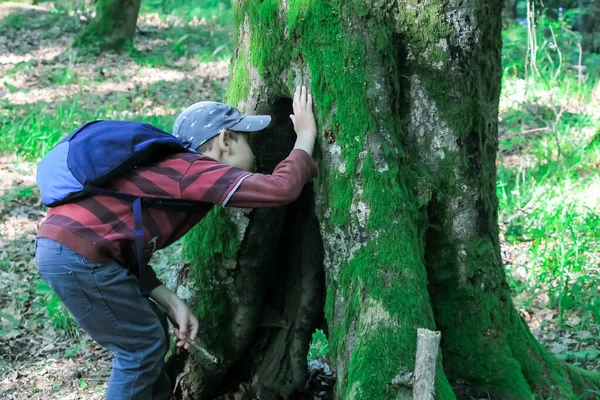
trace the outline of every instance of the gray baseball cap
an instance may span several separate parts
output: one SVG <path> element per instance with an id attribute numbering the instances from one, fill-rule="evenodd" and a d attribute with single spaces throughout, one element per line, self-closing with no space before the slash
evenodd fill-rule
<path id="1" fill-rule="evenodd" d="M 265 129 L 271 121 L 271 117 L 266 115 L 245 115 L 235 108 L 225 104 L 209 101 L 204 101 L 193 104 L 183 111 L 177 118 L 174 124 L 172 134 L 194 150 L 212 138 L 218 135 L 224 129 L 240 132 L 255 132 Z"/>

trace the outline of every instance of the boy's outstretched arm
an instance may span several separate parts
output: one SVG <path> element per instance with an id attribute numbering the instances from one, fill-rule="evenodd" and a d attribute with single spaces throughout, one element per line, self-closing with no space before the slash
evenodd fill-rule
<path id="1" fill-rule="evenodd" d="M 316 124 L 312 110 L 313 102 L 312 96 L 305 87 L 298 87 L 295 92 L 293 103 L 294 114 L 290 115 L 297 137 L 294 148 L 286 159 L 279 163 L 271 175 L 263 174 L 253 174 L 242 169 L 221 164 L 214 160 L 201 159 L 191 165 L 185 176 L 180 180 L 180 199 L 189 200 L 203 201 L 229 207 L 252 208 L 273 207 L 287 204 L 292 202 L 298 198 L 304 186 L 317 176 L 317 166 L 312 158 L 312 154 L 317 134 Z"/>
<path id="2" fill-rule="evenodd" d="M 292 120 L 297 137 L 294 148 L 288 157 L 279 164 L 271 175 L 261 174 L 254 174 L 244 179 L 236 190 L 232 192 L 221 204 L 223 206 L 245 208 L 273 207 L 287 204 L 292 202 L 298 198 L 304 186 L 317 176 L 317 168 L 312 156 L 317 134 L 316 124 L 312 109 L 313 105 L 313 99 L 306 87 L 297 87 L 294 97 L 293 104 L 294 114 L 289 116 Z"/>

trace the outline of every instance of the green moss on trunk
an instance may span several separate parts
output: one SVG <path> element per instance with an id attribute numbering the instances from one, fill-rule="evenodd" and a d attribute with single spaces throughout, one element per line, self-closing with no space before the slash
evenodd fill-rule
<path id="1" fill-rule="evenodd" d="M 232 103 L 272 103 L 292 95 L 295 83 L 308 83 L 315 99 L 315 114 L 319 123 L 320 175 L 316 183 L 317 209 L 324 243 L 327 272 L 326 316 L 329 324 L 330 346 L 338 371 L 337 398 L 374 399 L 411 398 L 411 388 L 392 385 L 393 378 L 414 370 L 417 327 L 442 330 L 442 349 L 436 379 L 436 399 L 456 398 L 448 379 L 468 385 L 465 393 L 457 386 L 457 395 L 483 393 L 498 399 L 526 399 L 536 395 L 571 397 L 597 385 L 598 376 L 577 370 L 551 357 L 534 339 L 513 308 L 499 256 L 495 178 L 495 154 L 497 147 L 497 114 L 500 85 L 501 1 L 431 2 L 358 1 L 242 0 L 233 3 L 239 42 L 227 98 Z M 241 243 L 224 236 L 224 248 L 198 252 L 192 259 L 205 258 L 208 264 L 199 264 L 198 282 L 207 282 L 215 272 L 211 266 L 235 254 Z M 200 314 L 221 313 L 222 299 L 218 293 L 205 296 Z M 206 236 L 188 239 L 204 248 Z"/>
<path id="2" fill-rule="evenodd" d="M 183 252 L 184 258 L 191 261 L 192 265 L 189 271 L 189 277 L 195 289 L 201 291 L 202 295 L 194 297 L 192 307 L 197 318 L 209 326 L 213 327 L 223 323 L 225 317 L 229 299 L 227 295 L 226 286 L 227 278 L 235 267 L 235 262 L 239 248 L 240 242 L 237 226 L 232 222 L 231 218 L 223 208 L 214 208 L 186 237 Z M 218 329 L 206 329 L 207 334 L 214 333 L 215 337 L 206 337 L 210 344 L 224 339 L 219 333 Z"/>
<path id="3" fill-rule="evenodd" d="M 391 383 L 394 377 L 413 370 L 416 344 L 416 328 L 422 327 L 434 328 L 433 315 L 429 303 L 424 269 L 416 226 L 418 215 L 406 186 L 406 176 L 400 171 L 394 158 L 400 148 L 396 119 L 390 110 L 375 112 L 377 97 L 374 78 L 367 70 L 368 63 L 394 65 L 396 53 L 392 37 L 393 21 L 384 19 L 372 35 L 364 20 L 355 21 L 357 28 L 351 28 L 351 19 L 347 5 L 340 1 L 310 2 L 287 0 L 287 14 L 282 9 L 281 1 L 243 2 L 236 10 L 240 30 L 246 14 L 249 22 L 250 66 L 257 69 L 262 78 L 274 86 L 283 86 L 289 94 L 292 90 L 288 72 L 300 59 L 300 70 L 305 65 L 309 73 L 311 91 L 314 95 L 317 115 L 332 137 L 324 138 L 340 147 L 340 162 L 346 167 L 342 170 L 323 164 L 318 184 L 327 204 L 319 208 L 325 231 L 337 226 L 341 229 L 352 229 L 359 224 L 366 224 L 366 236 L 373 236 L 346 262 L 339 266 L 340 274 L 329 282 L 326 310 L 329 321 L 330 343 L 334 357 L 347 359 L 341 362 L 347 366 L 336 391 L 340 397 L 379 399 L 396 397 L 398 392 L 410 393 L 409 388 L 394 388 Z M 387 152 L 382 159 L 375 161 L 369 155 L 365 156 L 367 133 L 372 133 L 374 141 L 380 141 L 379 130 L 393 133 L 396 152 Z M 351 205 L 359 200 L 365 202 L 371 211 L 368 221 L 359 222 L 351 214 Z M 438 388 L 441 398 L 453 398 L 452 391 L 441 373 Z M 346 298 L 341 325 L 335 323 L 336 297 Z M 390 167 L 385 171 L 377 171 L 376 163 L 384 162 Z M 357 330 L 356 344 L 348 344 L 353 329 Z M 363 196 L 356 197 L 356 185 L 363 187 Z M 389 84 L 399 87 L 398 80 Z M 232 84 L 238 86 L 234 75 Z M 381 358 L 382 353 L 386 355 L 384 363 Z M 378 50 L 369 53 L 369 48 Z"/>
<path id="4" fill-rule="evenodd" d="M 75 45 L 83 47 L 94 48 L 101 50 L 121 50 L 132 43 L 135 33 L 138 13 L 140 8 L 141 0 L 98 0 L 95 18 L 89 24 L 84 31 L 77 39 Z"/>

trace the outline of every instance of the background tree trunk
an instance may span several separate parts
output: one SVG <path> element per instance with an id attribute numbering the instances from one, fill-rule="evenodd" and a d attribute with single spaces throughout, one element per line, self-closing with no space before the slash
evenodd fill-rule
<path id="1" fill-rule="evenodd" d="M 504 12 L 504 16 L 507 20 L 514 21 L 517 17 L 517 10 L 518 0 L 505 0 L 505 6 L 503 12 Z"/>
<path id="2" fill-rule="evenodd" d="M 581 32 L 583 36 L 583 43 L 582 43 L 584 51 L 596 53 L 600 53 L 600 0 L 590 0 L 587 5 L 586 12 L 582 17 L 582 23 Z"/>
<path id="3" fill-rule="evenodd" d="M 190 293 L 197 313 L 209 322 L 201 335 L 225 362 L 214 368 L 195 356 L 181 364 L 180 395 L 185 398 L 209 397 L 232 389 L 220 383 L 247 381 L 252 390 L 286 398 L 302 388 L 309 339 L 320 317 L 321 255 L 326 275 L 326 313 L 330 345 L 338 379 L 335 392 L 338 399 L 412 399 L 411 380 L 401 379 L 414 371 L 417 328 L 441 331 L 442 338 L 436 378 L 436 399 L 480 397 L 496 399 L 530 399 L 535 394 L 568 398 L 600 385 L 600 376 L 573 368 L 553 358 L 535 340 L 513 307 L 500 258 L 497 217 L 496 174 L 497 128 L 501 70 L 501 0 L 435 1 L 362 1 L 235 0 L 237 43 L 227 100 L 249 113 L 270 112 L 275 118 L 270 131 L 257 136 L 256 150 L 262 172 L 268 172 L 290 151 L 293 141 L 290 98 L 296 84 L 307 84 L 314 95 L 320 131 L 318 159 L 321 173 L 315 184 L 314 213 L 312 193 L 307 189 L 296 205 L 273 210 L 255 210 L 251 213 L 217 211 L 187 239 L 188 258 L 192 261 L 180 293 Z"/>
<path id="4" fill-rule="evenodd" d="M 77 40 L 76 45 L 83 46 L 97 45 L 101 50 L 111 49 L 118 50 L 123 48 L 128 43 L 132 42 L 135 34 L 137 19 L 140 7 L 141 0 L 98 0 L 96 8 L 96 15 Z"/>

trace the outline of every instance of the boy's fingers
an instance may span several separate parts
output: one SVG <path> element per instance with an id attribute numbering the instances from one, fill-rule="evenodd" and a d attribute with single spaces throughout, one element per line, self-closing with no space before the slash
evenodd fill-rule
<path id="1" fill-rule="evenodd" d="M 199 326 L 198 322 L 194 317 L 191 322 L 192 322 L 192 327 L 190 335 L 190 337 L 193 341 L 195 339 L 199 328 Z"/>
<path id="2" fill-rule="evenodd" d="M 188 323 L 187 321 L 183 321 L 179 323 L 180 328 L 179 331 L 179 335 L 178 335 L 180 339 L 184 339 L 187 337 L 188 331 Z"/>
<path id="3" fill-rule="evenodd" d="M 303 109 L 306 105 L 306 87 L 304 86 L 302 86 L 300 98 L 300 104 Z"/>
<path id="4" fill-rule="evenodd" d="M 313 98 L 311 93 L 309 92 L 308 91 L 307 100 L 307 108 L 308 110 L 312 110 L 313 102 Z"/>
<path id="5" fill-rule="evenodd" d="M 299 110 L 300 112 L 301 102 L 301 86 L 298 86 L 295 95 L 295 99 L 296 109 L 295 114 L 298 114 Z"/>
<path id="6" fill-rule="evenodd" d="M 290 115 L 290 117 L 295 127 L 295 115 Z"/>
<path id="7" fill-rule="evenodd" d="M 295 114 L 298 113 L 298 109 L 300 94 L 300 86 L 297 86 L 294 94 L 293 105 L 293 109 Z"/>

